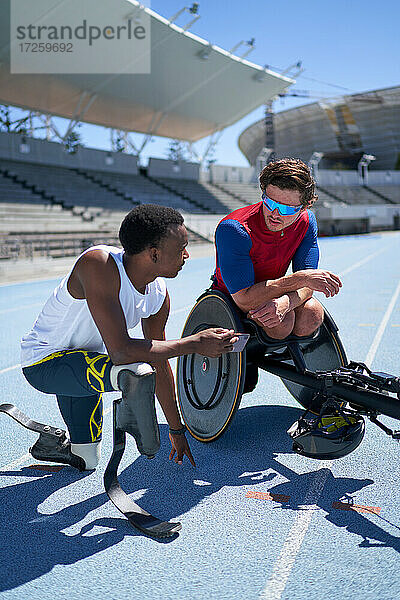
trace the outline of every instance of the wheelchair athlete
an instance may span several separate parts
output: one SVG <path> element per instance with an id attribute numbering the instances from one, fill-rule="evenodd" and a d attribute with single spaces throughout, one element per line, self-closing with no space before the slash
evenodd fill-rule
<path id="1" fill-rule="evenodd" d="M 322 305 L 312 297 L 314 291 L 323 292 L 327 298 L 337 294 L 342 284 L 338 276 L 328 271 L 318 269 L 319 251 L 317 240 L 317 226 L 314 214 L 309 210 L 316 200 L 315 183 L 308 168 L 300 159 L 285 158 L 270 163 L 263 168 L 259 178 L 262 200 L 255 204 L 238 209 L 225 217 L 218 225 L 215 236 L 216 250 L 216 268 L 213 278 L 213 288 L 229 294 L 239 309 L 261 326 L 270 338 L 283 339 L 290 335 L 307 336 L 316 331 L 323 321 L 324 313 Z M 291 262 L 293 274 L 286 274 Z"/>
<path id="2" fill-rule="evenodd" d="M 288 335 L 309 336 L 318 330 L 324 319 L 324 308 L 313 296 L 314 291 L 322 292 L 328 298 L 337 294 L 342 286 L 341 280 L 336 274 L 318 268 L 319 256 L 316 219 L 310 209 L 317 199 L 315 192 L 315 182 L 307 166 L 300 159 L 286 158 L 267 164 L 260 173 L 259 179 L 262 196 L 261 202 L 233 211 L 221 221 L 216 230 L 216 268 L 213 278 L 213 288 L 230 295 L 239 309 L 261 326 L 268 337 L 274 339 L 285 339 Z M 317 418 L 307 423 L 307 427 L 300 421 L 294 425 L 291 434 L 295 441 L 294 450 L 314 458 L 335 458 L 345 455 L 359 444 L 364 433 L 363 424 L 348 422 L 343 427 L 343 417 L 334 409 L 329 416 L 329 428 L 321 427 Z M 291 262 L 293 274 L 286 274 Z"/>
<path id="3" fill-rule="evenodd" d="M 176 403 L 174 381 L 168 358 L 200 352 L 204 356 L 215 357 L 229 351 L 237 338 L 232 330 L 213 328 L 179 340 L 165 341 L 165 326 L 169 315 L 170 301 L 163 277 L 175 278 L 188 258 L 186 230 L 180 213 L 171 208 L 144 204 L 133 209 L 123 220 L 119 235 L 123 250 L 109 246 L 96 246 L 88 249 L 77 259 L 71 271 L 61 282 L 47 301 L 29 333 L 23 337 L 21 345 L 21 361 L 25 377 L 32 386 L 43 392 L 56 395 L 60 411 L 69 431 L 70 439 L 41 434 L 30 453 L 39 460 L 67 463 L 82 470 L 95 468 L 99 462 L 102 431 L 102 396 L 104 392 L 122 390 L 122 400 L 117 413 L 117 426 L 134 435 L 140 453 L 153 457 L 159 446 L 159 434 L 155 415 L 154 390 L 168 422 L 172 447 L 170 458 L 181 464 L 185 454 L 194 465 Z M 145 339 L 132 339 L 127 332 L 141 321 Z"/>

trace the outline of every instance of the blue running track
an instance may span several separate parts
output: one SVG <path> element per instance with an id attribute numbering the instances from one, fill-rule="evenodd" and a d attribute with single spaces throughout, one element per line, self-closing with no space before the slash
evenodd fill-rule
<path id="1" fill-rule="evenodd" d="M 225 436 L 210 445 L 189 440 L 198 468 L 186 462 L 182 467 L 168 461 L 169 443 L 165 419 L 159 414 L 162 447 L 153 462 L 138 455 L 132 439 L 124 456 L 120 479 L 123 486 L 144 508 L 165 519 L 182 521 L 183 528 L 177 540 L 161 543 L 138 534 L 108 501 L 101 479 L 111 450 L 111 394 L 107 394 L 102 464 L 96 473 L 80 474 L 68 467 L 54 473 L 27 468 L 35 462 L 26 452 L 37 437 L 0 414 L 0 440 L 1 600 L 79 600 L 99 597 L 106 600 L 202 600 L 217 599 L 317 600 L 339 597 L 343 600 L 392 600 L 400 598 L 400 502 L 399 469 L 400 446 L 369 422 L 363 443 L 352 455 L 334 462 L 313 461 L 294 454 L 286 431 L 300 413 L 299 407 L 278 379 L 263 372 L 255 392 L 243 396 L 241 407 Z M 343 289 L 334 299 L 321 298 L 337 322 L 348 358 L 369 362 L 375 369 L 400 374 L 400 232 L 321 239 L 321 266 L 342 275 Z M 36 420 L 62 426 L 54 398 L 35 391 L 25 382 L 19 368 L 19 339 L 29 328 L 57 279 L 0 286 L 0 372 L 1 402 L 11 402 Z M 173 310 L 167 332 L 171 339 L 179 336 L 187 315 L 197 296 L 208 286 L 213 257 L 191 259 L 177 279 L 168 281 Z M 335 509 L 339 501 L 372 508 L 365 512 Z M 247 496 L 248 492 L 261 492 L 258 498 Z M 387 418 L 384 422 L 396 428 L 396 423 Z"/>

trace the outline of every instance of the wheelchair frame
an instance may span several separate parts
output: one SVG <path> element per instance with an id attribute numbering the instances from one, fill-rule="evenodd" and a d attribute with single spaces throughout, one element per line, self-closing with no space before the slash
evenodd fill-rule
<path id="1" fill-rule="evenodd" d="M 238 356 L 236 370 L 227 368 L 235 361 L 224 355 L 218 359 L 210 359 L 196 355 L 179 357 L 177 367 L 178 400 L 185 423 L 192 436 L 203 442 L 213 442 L 225 432 L 239 406 L 242 394 L 253 390 L 256 386 L 258 369 L 262 369 L 281 378 L 288 390 L 306 410 L 318 414 L 323 404 L 333 400 L 357 414 L 366 416 L 386 433 L 395 439 L 400 439 L 400 432 L 392 430 L 376 418 L 381 414 L 400 420 L 400 378 L 386 373 L 373 373 L 364 363 L 348 362 L 335 322 L 326 309 L 323 323 L 320 329 L 312 335 L 304 338 L 292 335 L 282 340 L 270 339 L 260 327 L 238 310 L 231 299 L 219 291 L 208 289 L 200 296 L 188 317 L 182 333 L 183 337 L 214 326 L 232 328 L 239 332 L 249 332 L 250 336 L 247 346 Z M 228 391 L 230 377 L 234 378 L 234 395 L 230 398 L 224 397 Z M 225 416 L 221 419 L 218 409 L 221 404 L 226 405 Z M 221 422 L 214 428 L 212 411 Z M 221 387 L 220 378 L 225 378 L 225 388 Z M 208 372 L 211 383 L 204 377 Z"/>

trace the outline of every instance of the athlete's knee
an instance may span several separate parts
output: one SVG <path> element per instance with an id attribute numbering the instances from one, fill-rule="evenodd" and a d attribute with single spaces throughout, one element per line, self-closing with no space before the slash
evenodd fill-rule
<path id="1" fill-rule="evenodd" d="M 294 328 L 294 333 L 301 336 L 308 335 L 316 331 L 323 321 L 324 317 L 324 310 L 321 304 L 315 298 L 311 298 L 302 305 L 295 309 L 296 318 Z"/>
<path id="2" fill-rule="evenodd" d="M 154 457 L 160 446 L 160 440 L 155 408 L 155 370 L 148 363 L 134 363 L 127 365 L 113 366 L 110 373 L 110 380 L 114 389 L 122 391 L 122 400 L 117 404 L 115 420 L 117 428 L 132 435 L 136 442 L 139 452 L 149 457 Z"/>
<path id="3" fill-rule="evenodd" d="M 264 326 L 264 330 L 268 336 L 274 339 L 283 339 L 291 334 L 295 323 L 295 316 L 293 312 L 294 311 L 290 311 L 285 317 L 282 322 L 278 326 L 270 327 Z"/>
<path id="4" fill-rule="evenodd" d="M 110 378 L 111 384 L 114 390 L 119 391 L 117 390 L 123 391 L 121 388 L 126 386 L 130 382 L 145 376 L 154 375 L 155 371 L 150 364 L 141 362 L 122 365 L 113 365 L 110 372 Z M 133 378 L 129 377 L 129 373 L 135 377 Z"/>

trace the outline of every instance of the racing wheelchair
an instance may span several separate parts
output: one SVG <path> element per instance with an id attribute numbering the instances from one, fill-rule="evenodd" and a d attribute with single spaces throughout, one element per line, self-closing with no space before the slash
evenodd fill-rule
<path id="1" fill-rule="evenodd" d="M 288 390 L 304 409 L 304 413 L 288 432 L 292 439 L 294 451 L 309 458 L 330 459 L 343 457 L 353 451 L 362 441 L 365 429 L 364 416 L 368 418 L 394 439 L 400 440 L 400 431 L 393 431 L 377 419 L 380 414 L 400 420 L 400 378 L 381 372 L 372 372 L 364 363 L 348 362 L 335 322 L 325 308 L 323 323 L 315 333 L 306 337 L 290 336 L 282 340 L 275 340 L 268 337 L 262 329 L 240 312 L 229 297 L 218 291 L 209 289 L 199 297 L 185 324 L 182 338 L 210 327 L 221 327 L 249 334 L 247 345 L 241 352 L 227 353 L 215 359 L 196 354 L 179 357 L 177 365 L 177 381 L 178 399 L 183 419 L 190 434 L 201 442 L 212 442 L 223 434 L 231 422 L 239 406 L 242 395 L 256 389 L 259 368 L 280 377 Z M 148 378 L 140 383 L 140 376 L 133 381 L 132 386 L 142 385 L 139 392 L 132 395 L 130 411 L 124 404 L 124 396 L 113 401 L 113 450 L 104 474 L 104 485 L 107 494 L 116 507 L 136 529 L 154 538 L 168 538 L 176 535 L 181 529 L 181 523 L 162 521 L 137 505 L 123 490 L 118 479 L 118 468 L 125 450 L 127 432 L 134 437 L 141 453 L 151 458 L 159 448 L 159 438 L 154 405 L 154 381 Z M 58 449 L 57 456 L 38 459 L 68 464 L 80 470 L 85 470 L 85 464 L 72 460 L 70 454 L 60 458 L 60 450 L 67 450 L 66 431 L 34 421 L 12 404 L 0 404 L 0 413 L 6 414 L 26 428 L 39 434 L 42 442 Z M 146 452 L 137 441 L 143 438 L 151 442 Z M 138 415 L 143 423 L 138 428 Z"/>
<path id="2" fill-rule="evenodd" d="M 242 395 L 256 389 L 259 368 L 280 377 L 287 389 L 305 410 L 302 416 L 288 431 L 293 441 L 293 450 L 302 455 L 323 460 L 343 457 L 353 451 L 362 441 L 365 430 L 364 416 L 368 418 L 394 439 L 400 439 L 400 431 L 393 431 L 377 419 L 380 414 L 400 420 L 400 378 L 381 372 L 372 372 L 365 364 L 348 361 L 333 318 L 324 307 L 324 321 L 315 333 L 306 337 L 290 336 L 281 340 L 269 338 L 261 327 L 242 313 L 229 297 L 221 292 L 210 288 L 200 296 L 188 317 L 182 333 L 182 338 L 210 327 L 222 327 L 251 335 L 243 352 L 231 352 L 214 359 L 196 354 L 179 357 L 177 365 L 177 381 L 178 401 L 185 424 L 190 434 L 200 442 L 213 442 L 225 432 L 239 407 Z"/>

